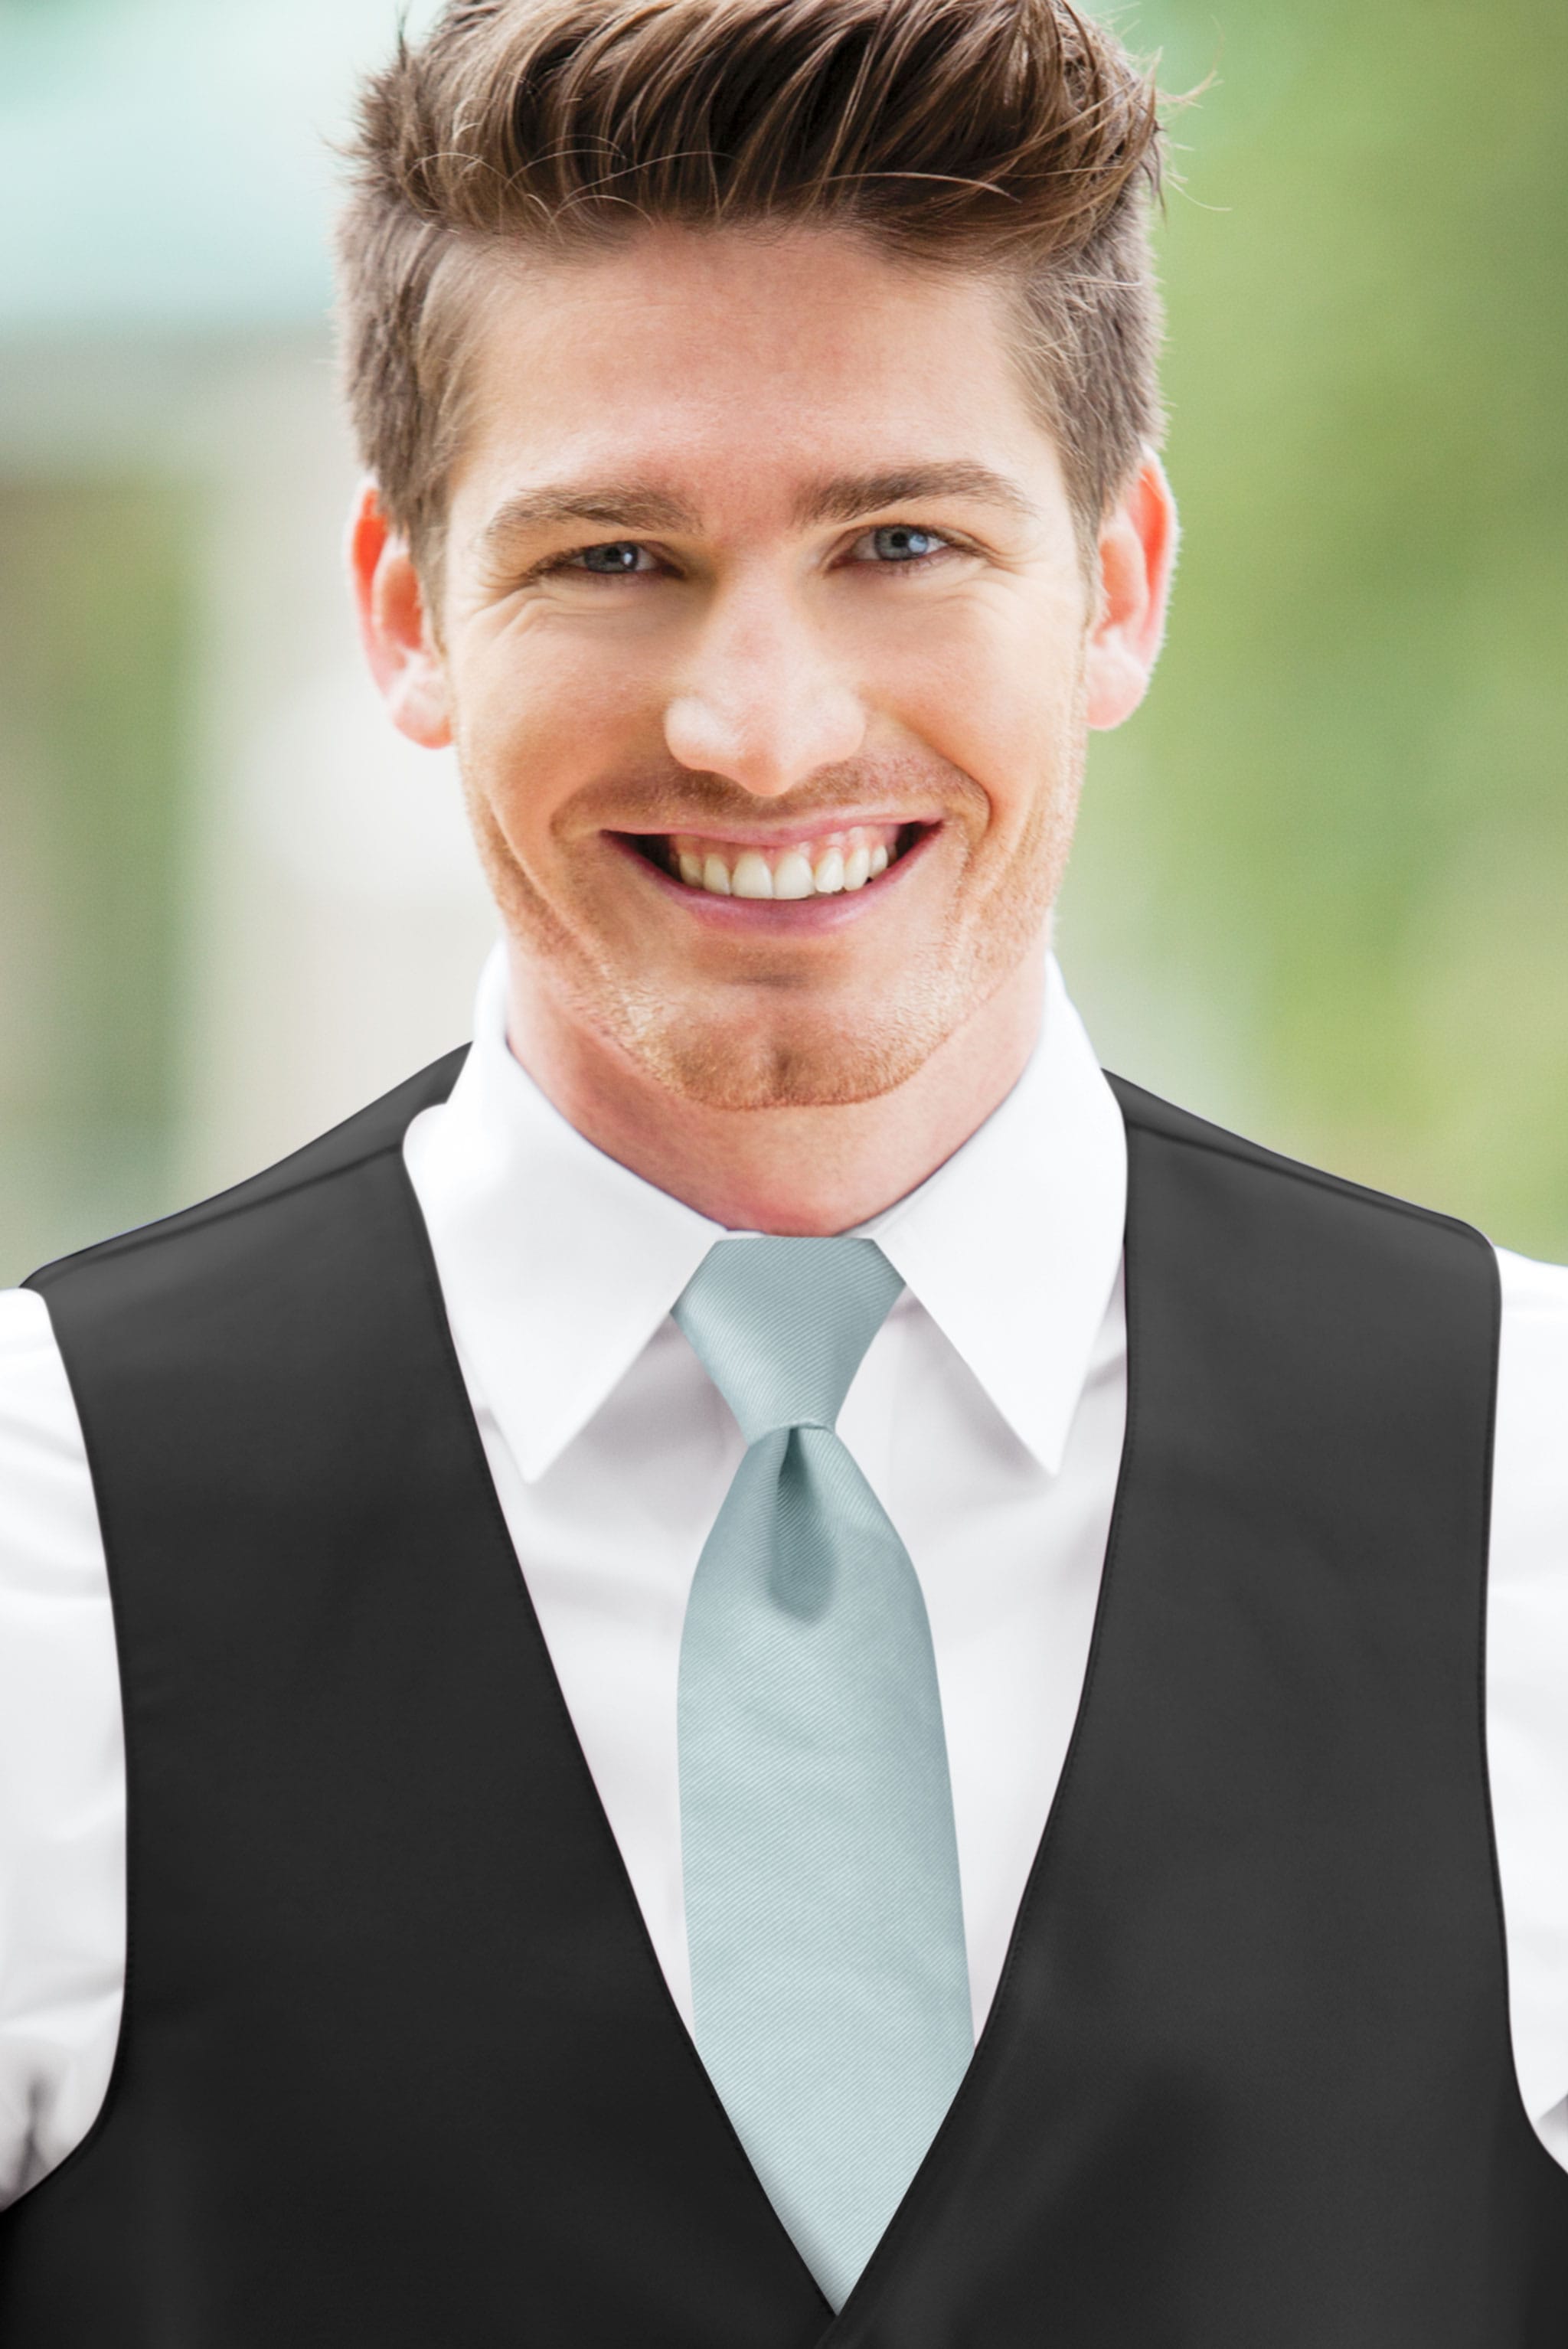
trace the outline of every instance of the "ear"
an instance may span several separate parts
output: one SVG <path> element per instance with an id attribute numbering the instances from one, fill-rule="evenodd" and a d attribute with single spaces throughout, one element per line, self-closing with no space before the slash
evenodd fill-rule
<path id="1" fill-rule="evenodd" d="M 452 740 L 444 662 L 430 627 L 418 577 L 406 542 L 388 525 L 374 482 L 365 484 L 350 524 L 347 557 L 361 638 L 370 669 L 398 730 L 423 748 L 446 749 Z"/>
<path id="2" fill-rule="evenodd" d="M 1102 527 L 1099 549 L 1099 578 L 1098 608 L 1088 639 L 1086 671 L 1088 726 L 1104 730 L 1119 726 L 1136 709 L 1146 692 L 1161 644 L 1179 532 L 1174 499 L 1159 457 L 1151 450 Z"/>

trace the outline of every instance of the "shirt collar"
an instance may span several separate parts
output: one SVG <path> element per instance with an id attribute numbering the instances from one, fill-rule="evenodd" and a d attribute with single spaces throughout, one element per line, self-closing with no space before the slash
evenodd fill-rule
<path id="1" fill-rule="evenodd" d="M 447 1102 L 416 1119 L 405 1143 L 409 1173 L 426 1220 L 452 1327 L 472 1381 L 497 1417 L 525 1480 L 539 1479 L 603 1404 L 648 1342 L 723 1229 L 599 1151 L 561 1117 L 507 1047 L 505 955 L 498 947 L 480 980 L 473 1046 Z M 965 1146 L 913 1193 L 865 1225 L 1022 1441 L 1048 1472 L 1056 1473 L 1120 1258 L 1127 1155 L 1121 1118 L 1052 958 L 1040 1043 L 1015 1090 Z"/>
<path id="2" fill-rule="evenodd" d="M 962 1148 L 914 1191 L 865 1226 L 1027 1449 L 1049 1474 L 1059 1472 L 1070 1426 L 1120 1264 L 1127 1186 L 1127 1147 L 1122 1117 L 1052 956 L 1039 1043 L 1014 1090 Z"/>

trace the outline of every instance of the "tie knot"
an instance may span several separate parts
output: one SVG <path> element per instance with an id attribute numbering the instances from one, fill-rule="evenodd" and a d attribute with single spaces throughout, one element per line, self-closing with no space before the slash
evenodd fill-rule
<path id="1" fill-rule="evenodd" d="M 861 1361 L 904 1284 L 874 1241 L 851 1238 L 785 1238 L 763 1237 L 717 1242 L 673 1309 L 675 1319 L 729 1405 L 749 1445 L 770 1430 L 803 1425 L 832 1427 Z"/>

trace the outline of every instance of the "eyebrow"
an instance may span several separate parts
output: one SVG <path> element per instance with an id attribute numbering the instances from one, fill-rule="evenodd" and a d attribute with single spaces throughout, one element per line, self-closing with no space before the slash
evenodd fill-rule
<path id="1" fill-rule="evenodd" d="M 1006 477 L 979 463 L 960 461 L 902 467 L 880 473 L 841 477 L 823 482 L 807 492 L 795 507 L 796 519 L 801 523 L 851 522 L 865 513 L 901 504 L 942 498 L 965 498 L 1003 506 L 1026 518 L 1037 518 L 1037 510 L 1018 485 Z"/>
<path id="2" fill-rule="evenodd" d="M 487 523 L 480 536 L 483 546 L 491 550 L 527 532 L 574 523 L 585 523 L 632 532 L 695 531 L 696 517 L 678 500 L 645 487 L 607 481 L 583 485 L 560 484 L 522 492 L 506 500 Z"/>
<path id="3" fill-rule="evenodd" d="M 484 526 L 480 543 L 491 551 L 527 533 L 581 522 L 625 533 L 697 532 L 700 526 L 693 511 L 676 497 L 635 483 L 603 482 L 546 485 L 509 497 Z M 797 501 L 792 516 L 799 524 L 852 521 L 866 513 L 905 503 L 942 498 L 964 498 L 1002 506 L 1026 518 L 1036 518 L 1038 511 L 1015 481 L 985 466 L 964 460 L 895 468 L 882 472 L 836 477 L 812 486 Z"/>

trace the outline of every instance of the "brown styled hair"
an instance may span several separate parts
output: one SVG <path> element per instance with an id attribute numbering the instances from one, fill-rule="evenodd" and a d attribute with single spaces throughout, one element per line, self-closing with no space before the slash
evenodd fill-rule
<path id="1" fill-rule="evenodd" d="M 1057 440 L 1076 518 L 1087 543 L 1161 424 L 1156 370 L 1161 320 L 1147 232 L 1161 160 L 1155 89 L 1114 36 L 1061 0 L 450 0 L 422 43 L 400 39 L 391 61 L 364 85 L 338 241 L 345 380 L 361 451 L 390 517 L 424 566 L 433 565 L 464 419 L 465 351 L 473 311 L 477 259 L 526 245 L 566 253 L 649 220 L 703 225 L 848 225 L 908 260 L 998 272 L 1016 292 L 1021 357 L 1040 415 Z"/>

